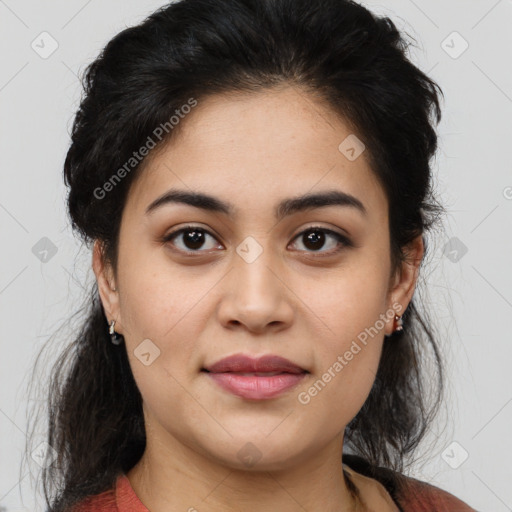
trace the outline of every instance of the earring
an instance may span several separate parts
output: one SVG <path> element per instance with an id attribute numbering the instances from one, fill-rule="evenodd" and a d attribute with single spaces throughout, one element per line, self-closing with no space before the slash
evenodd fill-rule
<path id="1" fill-rule="evenodd" d="M 403 329 L 403 320 L 401 316 L 397 315 L 395 315 L 394 332 L 397 331 L 402 331 Z M 396 325 L 396 329 L 395 327 Z"/>
<path id="2" fill-rule="evenodd" d="M 116 333 L 114 329 L 115 325 L 115 320 L 112 320 L 110 324 L 109 331 L 109 333 L 111 337 L 111 343 L 115 345 L 119 345 L 122 343 L 123 339 L 122 335 Z"/>
<path id="3" fill-rule="evenodd" d="M 395 332 L 403 331 L 403 320 L 401 316 L 397 315 L 396 314 L 394 319 L 393 326 L 393 332 L 390 334 L 385 334 L 385 337 L 388 338 L 392 336 Z"/>

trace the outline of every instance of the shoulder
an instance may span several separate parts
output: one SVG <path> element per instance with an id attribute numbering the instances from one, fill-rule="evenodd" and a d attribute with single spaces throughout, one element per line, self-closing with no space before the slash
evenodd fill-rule
<path id="1" fill-rule="evenodd" d="M 141 503 L 134 491 L 126 474 L 120 474 L 117 478 L 114 485 L 109 489 L 101 493 L 85 498 L 73 507 L 70 512 L 149 512 L 147 508 Z"/>
<path id="2" fill-rule="evenodd" d="M 414 510 L 414 512 L 427 512 L 433 510 L 437 512 L 477 512 L 473 508 L 453 495 L 442 489 L 422 481 L 407 476 L 401 475 L 401 482 L 398 488 L 398 492 L 397 497 L 400 504 L 407 510 Z"/>
<path id="3" fill-rule="evenodd" d="M 70 512 L 118 512 L 118 508 L 116 502 L 116 496 L 115 489 L 113 488 L 102 493 L 87 497 L 82 500 L 72 508 Z"/>
<path id="4" fill-rule="evenodd" d="M 349 467 L 365 476 L 375 479 L 385 487 L 395 502 L 407 512 L 430 512 L 434 510 L 438 512 L 477 512 L 473 508 L 453 495 L 444 490 L 427 483 L 386 468 L 373 466 L 361 457 L 343 454 L 343 460 Z"/>

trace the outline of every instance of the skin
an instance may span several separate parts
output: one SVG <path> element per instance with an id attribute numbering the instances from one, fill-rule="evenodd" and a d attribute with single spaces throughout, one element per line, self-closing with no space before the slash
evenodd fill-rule
<path id="1" fill-rule="evenodd" d="M 181 123 L 175 139 L 153 155 L 131 187 L 122 217 L 117 270 L 106 264 L 98 240 L 93 249 L 93 266 L 108 321 L 116 319 L 116 331 L 124 336 L 131 367 L 142 396 L 147 437 L 146 452 L 127 476 L 138 497 L 153 512 L 207 510 L 211 512 L 243 510 L 247 512 L 346 511 L 354 509 L 341 469 L 344 429 L 366 400 L 375 377 L 385 335 L 393 331 L 393 318 L 388 319 L 377 335 L 306 405 L 299 403 L 298 394 L 309 389 L 365 329 L 375 325 L 380 315 L 399 304 L 402 314 L 411 300 L 424 248 L 420 237 L 411 244 L 401 272 L 391 272 L 387 197 L 366 160 L 365 152 L 352 162 L 337 147 L 352 132 L 346 122 L 308 94 L 290 86 L 251 94 L 214 96 L 202 101 Z M 298 386 L 268 401 L 245 400 L 220 389 L 200 368 L 236 353 L 253 355 L 275 354 L 288 358 L 310 372 Z M 366 216 L 348 206 L 327 206 L 299 212 L 276 222 L 272 210 L 281 199 L 333 189 L 354 195 L 366 206 Z M 146 216 L 146 207 L 171 188 L 207 193 L 234 205 L 233 216 L 176 203 L 166 204 Z M 350 471 L 369 510 L 392 511 L 399 510 L 379 482 Z M 208 231 L 197 257 L 185 255 L 195 248 L 181 235 L 165 244 L 160 239 L 190 223 Z M 346 235 L 356 247 L 343 246 L 330 235 L 313 246 L 300 233 L 314 225 Z M 235 251 L 247 236 L 253 237 L 264 251 L 250 264 Z M 160 349 L 160 356 L 146 367 L 133 352 L 147 338 Z M 255 446 L 261 458 L 251 468 L 239 458 L 238 453 L 249 442 Z"/>

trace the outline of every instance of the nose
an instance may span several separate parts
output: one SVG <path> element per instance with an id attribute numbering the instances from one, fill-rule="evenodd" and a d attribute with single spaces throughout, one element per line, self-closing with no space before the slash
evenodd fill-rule
<path id="1" fill-rule="evenodd" d="M 292 299 L 293 293 L 285 281 L 279 263 L 269 257 L 270 249 L 266 249 L 256 260 L 249 263 L 237 255 L 234 256 L 233 267 L 224 279 L 223 292 L 218 310 L 218 317 L 223 326 L 231 329 L 236 328 L 244 328 L 253 333 L 276 332 L 288 328 L 293 320 L 294 311 Z"/>

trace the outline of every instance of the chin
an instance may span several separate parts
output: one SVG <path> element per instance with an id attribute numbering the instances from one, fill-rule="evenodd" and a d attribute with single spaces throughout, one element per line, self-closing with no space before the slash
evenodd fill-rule
<path id="1" fill-rule="evenodd" d="M 209 452 L 208 457 L 225 466 L 233 470 L 257 472 L 262 471 L 279 471 L 289 469 L 296 467 L 299 460 L 304 457 L 304 452 L 298 447 L 296 442 L 291 442 L 289 437 L 285 441 L 277 436 L 274 440 L 265 434 L 260 436 L 256 436 L 252 438 L 246 436 L 242 439 L 230 439 L 226 446 L 215 445 L 215 450 Z"/>

